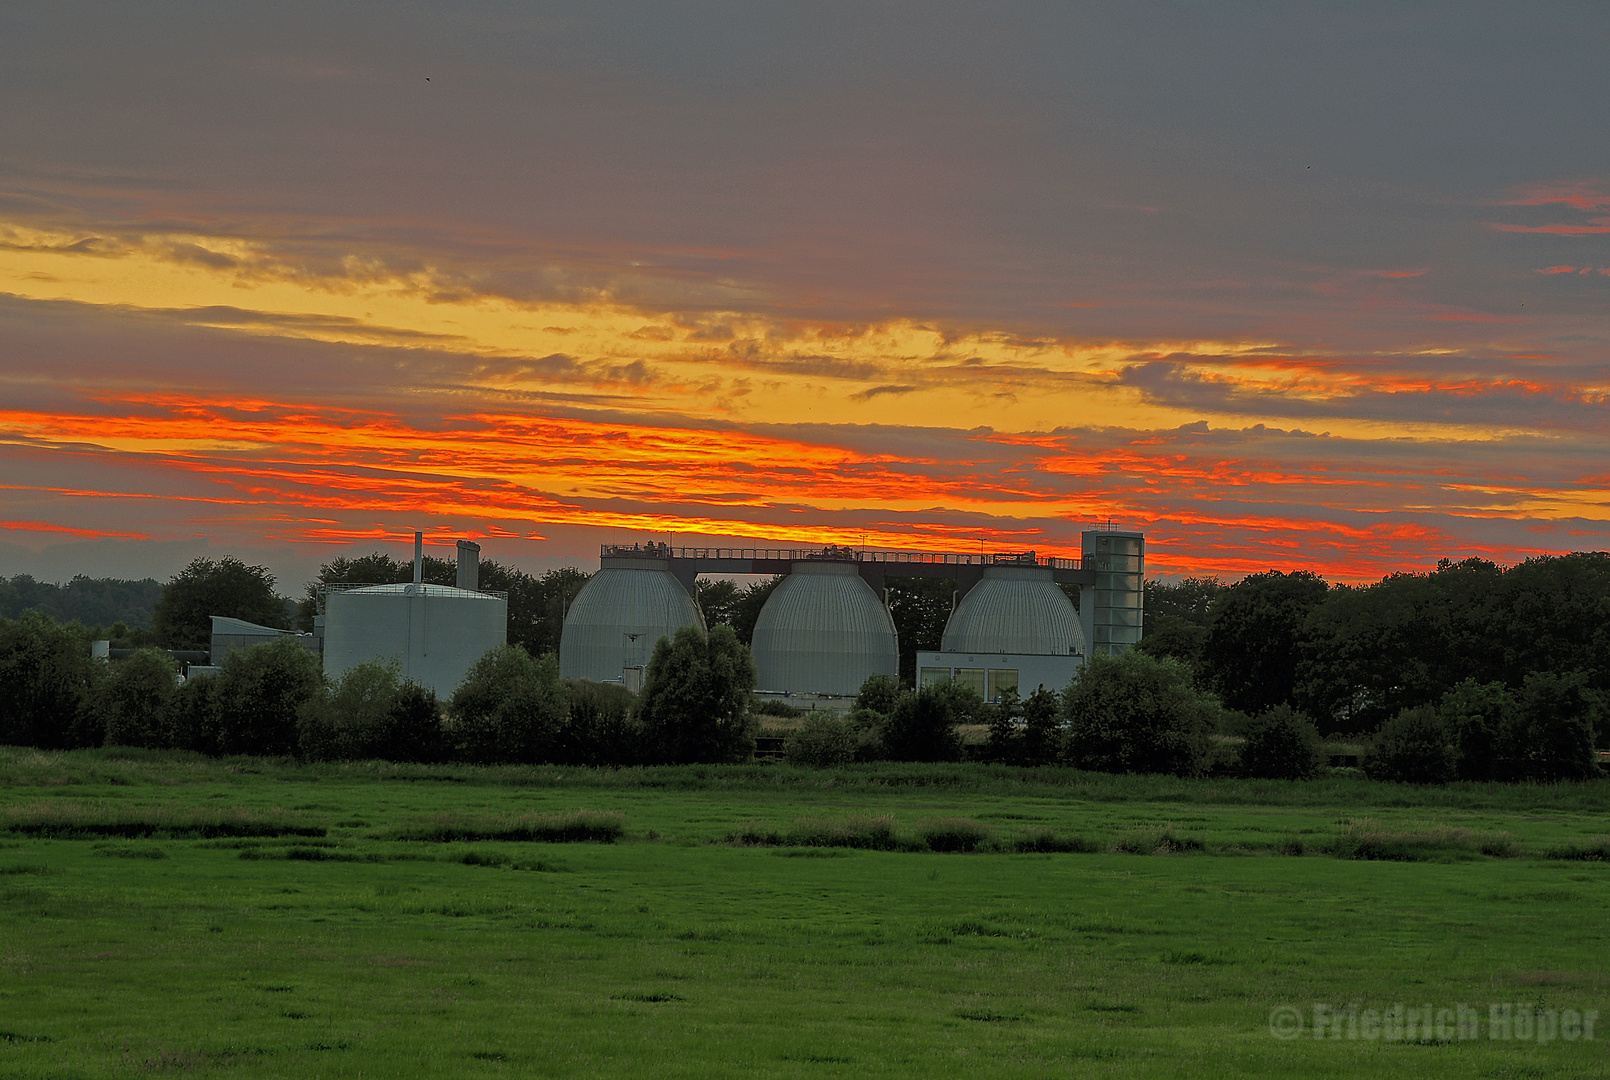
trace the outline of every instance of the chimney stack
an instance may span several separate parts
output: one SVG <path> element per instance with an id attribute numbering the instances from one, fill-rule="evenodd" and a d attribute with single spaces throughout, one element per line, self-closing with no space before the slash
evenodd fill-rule
<path id="1" fill-rule="evenodd" d="M 473 591 L 478 591 L 479 559 L 480 545 L 472 541 L 460 539 L 457 543 L 457 572 L 456 583 L 458 588 Z"/>
<path id="2" fill-rule="evenodd" d="M 415 550 L 413 574 L 413 582 L 417 585 L 423 583 L 423 541 L 422 532 L 415 531 Z"/>

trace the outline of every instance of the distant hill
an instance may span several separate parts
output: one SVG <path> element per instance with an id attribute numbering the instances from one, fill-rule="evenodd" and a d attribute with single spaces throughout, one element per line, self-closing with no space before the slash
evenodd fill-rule
<path id="1" fill-rule="evenodd" d="M 17 618 L 25 611 L 36 610 L 50 615 L 60 621 L 77 621 L 88 627 L 108 627 L 120 620 L 132 629 L 151 628 L 156 603 L 161 594 L 162 584 L 150 578 L 137 581 L 76 576 L 65 585 L 40 582 L 25 574 L 6 579 L 0 577 L 0 617 Z"/>

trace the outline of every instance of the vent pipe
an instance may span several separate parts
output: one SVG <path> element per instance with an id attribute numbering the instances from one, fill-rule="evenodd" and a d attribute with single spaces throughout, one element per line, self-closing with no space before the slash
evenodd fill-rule
<path id="1" fill-rule="evenodd" d="M 457 541 L 457 571 L 456 584 L 458 588 L 473 591 L 478 591 L 479 559 L 480 545 L 472 541 L 462 539 Z"/>
<path id="2" fill-rule="evenodd" d="M 417 585 L 423 583 L 423 541 L 422 532 L 415 531 L 415 549 L 413 573 L 413 582 Z"/>

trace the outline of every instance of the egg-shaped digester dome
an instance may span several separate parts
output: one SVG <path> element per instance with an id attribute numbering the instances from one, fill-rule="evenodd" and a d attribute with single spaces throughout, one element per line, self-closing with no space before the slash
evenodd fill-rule
<path id="1" fill-rule="evenodd" d="M 875 674 L 897 676 L 899 659 L 896 632 L 890 614 L 874 590 L 860 576 L 854 564 L 824 561 L 794 563 L 788 577 L 774 590 L 758 616 L 751 642 L 760 690 L 854 696 L 867 678 Z"/>
<path id="2" fill-rule="evenodd" d="M 589 579 L 573 601 L 563 623 L 559 654 L 561 676 L 602 682 L 622 680 L 626 668 L 646 665 L 660 637 L 671 636 L 682 626 L 705 627 L 695 602 L 672 574 L 664 559 L 603 558 L 600 570 Z"/>
<path id="3" fill-rule="evenodd" d="M 985 568 L 982 580 L 963 597 L 946 625 L 941 646 L 944 652 L 1044 655 L 1083 654 L 1087 650 L 1076 607 L 1055 582 L 1051 567 L 1014 566 Z"/>

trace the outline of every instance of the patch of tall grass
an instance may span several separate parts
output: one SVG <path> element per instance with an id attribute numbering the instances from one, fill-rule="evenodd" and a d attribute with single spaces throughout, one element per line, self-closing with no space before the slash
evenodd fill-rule
<path id="1" fill-rule="evenodd" d="M 440 842 L 508 841 L 555 843 L 584 842 L 614 843 L 624 835 L 626 819 L 622 812 L 577 810 L 558 814 L 495 815 L 443 814 L 427 822 L 401 826 L 381 833 L 378 838 L 394 840 Z"/>
<path id="2" fill-rule="evenodd" d="M 1412 823 L 1404 828 L 1393 829 L 1382 827 L 1370 818 L 1345 822 L 1337 836 L 1316 842 L 1315 849 L 1338 858 L 1406 862 L 1457 861 L 1481 857 L 1512 858 L 1521 855 L 1519 844 L 1507 833 L 1479 834 L 1465 828 L 1434 823 Z"/>
<path id="3" fill-rule="evenodd" d="M 126 839 L 157 837 L 179 839 L 207 839 L 225 837 L 325 836 L 326 829 L 296 814 L 276 810 L 263 812 L 242 807 L 132 806 L 108 803 L 43 800 L 0 808 L 0 831 L 42 838 L 73 839 L 112 837 Z"/>

